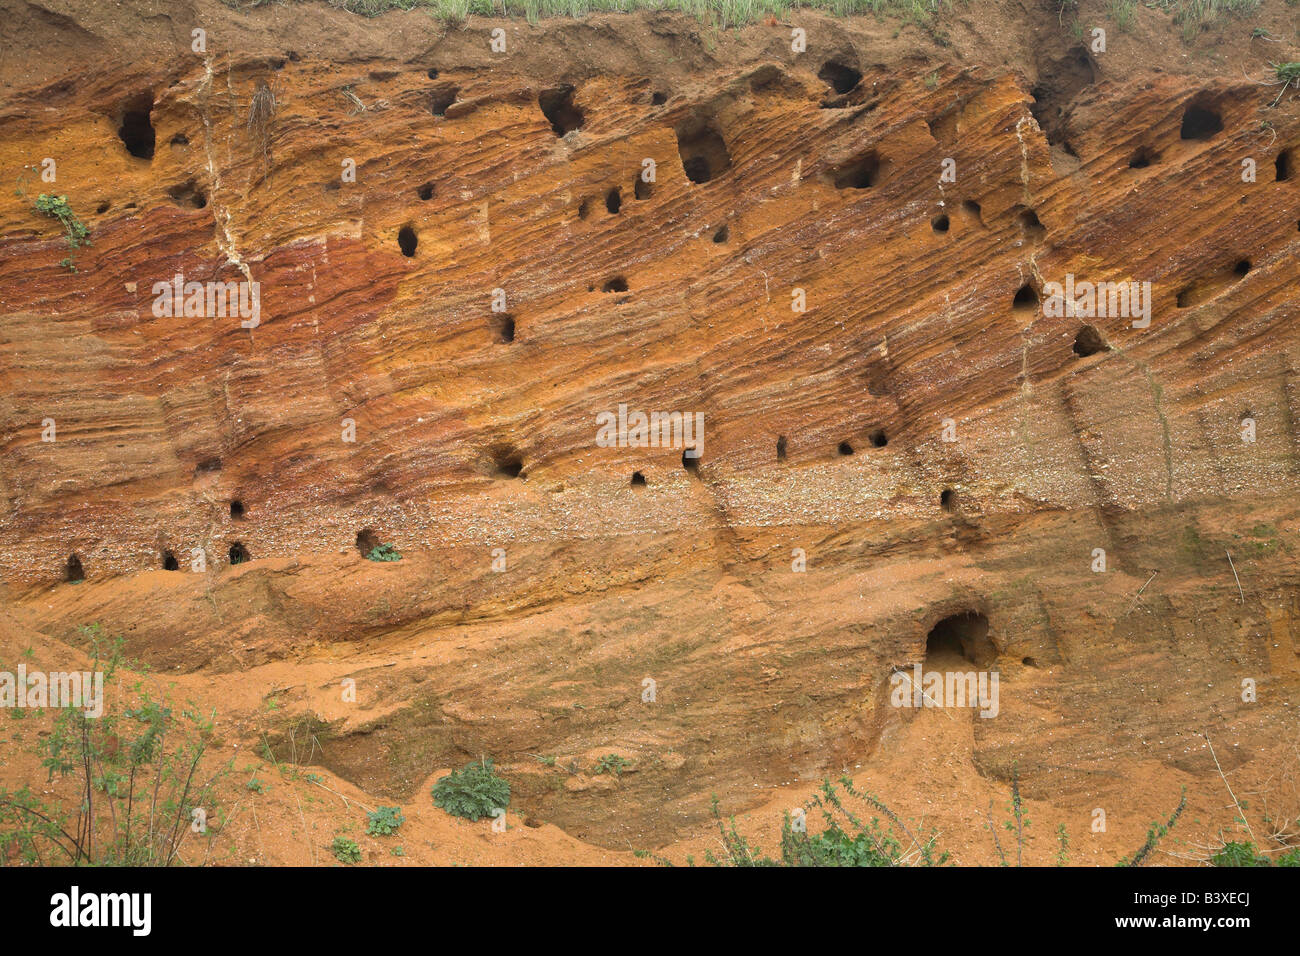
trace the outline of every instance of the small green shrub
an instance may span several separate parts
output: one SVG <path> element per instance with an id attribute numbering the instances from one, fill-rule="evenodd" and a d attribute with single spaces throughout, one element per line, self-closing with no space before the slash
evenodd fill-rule
<path id="1" fill-rule="evenodd" d="M 213 740 L 215 712 L 205 715 L 191 705 L 180 707 L 165 697 L 156 697 L 141 683 L 126 685 L 121 681 L 123 639 L 104 636 L 97 624 L 80 628 L 89 643 L 90 672 L 103 674 L 103 686 L 97 692 L 102 702 L 119 702 L 92 718 L 80 706 L 55 709 L 49 732 L 42 735 L 34 751 L 51 780 L 64 779 L 80 798 L 65 803 L 25 786 L 14 792 L 0 787 L 0 863 L 17 862 L 36 865 L 165 866 L 194 860 L 181 857 L 188 840 L 198 853 L 220 833 L 223 816 L 216 796 L 220 783 L 230 773 L 233 759 L 209 774 L 199 769 Z M 199 819 L 210 821 L 197 831 L 191 827 Z"/>
<path id="2" fill-rule="evenodd" d="M 1249 842 L 1228 842 L 1223 845 L 1221 849 L 1210 857 L 1210 865 L 1217 867 L 1295 867 L 1300 866 L 1300 848 L 1293 848 L 1274 859 L 1258 852 L 1254 844 Z"/>
<path id="3" fill-rule="evenodd" d="M 1300 84 L 1300 62 L 1290 62 L 1286 63 L 1275 63 L 1271 64 L 1275 71 L 1277 80 L 1285 84 Z"/>
<path id="4" fill-rule="evenodd" d="M 784 817 L 781 834 L 781 854 L 779 858 L 767 856 L 738 833 L 734 817 L 722 819 L 716 795 L 712 800 L 711 811 L 721 839 L 722 852 L 705 851 L 705 861 L 715 866 L 772 867 L 842 867 L 942 866 L 950 856 L 937 848 L 938 834 L 933 832 L 915 834 L 882 802 L 872 794 L 855 789 L 850 778 L 843 776 L 837 785 L 827 778 L 804 809 L 819 812 L 825 826 L 820 832 L 810 833 L 805 818 Z M 853 812 L 841 797 L 841 792 L 885 817 L 874 816 L 868 821 Z M 672 865 L 665 860 L 646 854 L 663 865 Z"/>
<path id="5" fill-rule="evenodd" d="M 35 202 L 36 211 L 50 218 L 55 219 L 64 227 L 68 246 L 74 253 L 78 248 L 91 245 L 89 238 L 89 230 L 70 208 L 66 196 L 54 196 L 42 193 Z M 62 260 L 60 264 L 74 272 L 77 271 L 70 255 Z"/>
<path id="6" fill-rule="evenodd" d="M 331 846 L 331 852 L 340 862 L 349 865 L 359 863 L 361 859 L 361 849 L 353 839 L 341 836 L 335 836 Z"/>
<path id="7" fill-rule="evenodd" d="M 495 774 L 492 760 L 488 758 L 482 761 L 469 763 L 460 771 L 455 771 L 437 781 L 432 789 L 432 794 L 435 805 L 452 815 L 475 821 L 492 814 L 494 810 L 508 808 L 510 796 L 509 783 Z"/>
<path id="8" fill-rule="evenodd" d="M 396 831 L 404 822 L 404 816 L 398 807 L 381 807 L 372 812 L 368 813 L 367 834 L 373 836 L 386 836 Z"/>
<path id="9" fill-rule="evenodd" d="M 606 754 L 599 758 L 592 775 L 611 774 L 619 778 L 622 773 L 633 764 L 618 754 Z"/>
<path id="10" fill-rule="evenodd" d="M 402 556 L 391 544 L 382 543 L 373 547 L 366 557 L 367 560 L 383 562 L 400 561 Z"/>

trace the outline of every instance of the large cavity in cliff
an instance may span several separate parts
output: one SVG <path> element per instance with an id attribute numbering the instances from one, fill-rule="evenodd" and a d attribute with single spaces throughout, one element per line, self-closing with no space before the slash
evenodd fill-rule
<path id="1" fill-rule="evenodd" d="M 403 31 L 326 7 L 212 11 L 205 54 L 175 43 L 191 29 L 89 30 L 34 15 L 29 28 L 98 54 L 90 74 L 32 57 L 2 62 L 0 245 L 0 629 L 61 642 L 92 621 L 153 667 L 261 688 L 282 695 L 284 721 L 320 721 L 310 759 L 384 800 L 426 799 L 428 775 L 487 753 L 512 777 L 517 807 L 595 844 L 664 846 L 707 818 L 711 791 L 741 809 L 771 789 L 853 768 L 906 768 L 947 746 L 951 714 L 891 706 L 889 675 L 935 664 L 1000 673 L 998 716 L 958 715 L 970 781 L 1018 779 L 1026 795 L 1089 807 L 1123 792 L 1124 770 L 1218 783 L 1201 732 L 1232 741 L 1235 766 L 1256 759 L 1293 711 L 1300 670 L 1297 484 L 1300 396 L 1298 109 L 1242 39 L 1218 66 L 1184 64 L 1176 26 L 1150 50 L 1114 29 L 1104 54 L 1059 25 L 1055 4 L 1012 41 L 962 14 L 943 33 L 806 11 L 807 49 L 792 50 L 789 24 L 755 24 L 705 40 L 695 20 L 671 14 L 508 25 L 506 50 L 493 50 L 488 20 L 449 29 L 411 13 Z M 581 767 L 612 751 L 634 762 L 615 784 L 538 762 Z M 72 245 L 67 221 L 36 209 L 39 193 L 63 195 L 91 241 Z M 221 47 L 222 24 L 252 23 L 238 52 Z"/>

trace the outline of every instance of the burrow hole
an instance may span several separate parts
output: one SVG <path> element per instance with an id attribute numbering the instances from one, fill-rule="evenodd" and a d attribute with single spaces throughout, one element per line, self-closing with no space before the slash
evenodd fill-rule
<path id="1" fill-rule="evenodd" d="M 860 81 L 862 76 L 861 72 L 847 65 L 834 61 L 828 61 L 819 70 L 818 77 L 824 82 L 837 94 L 846 94 L 856 87 Z"/>
<path id="2" fill-rule="evenodd" d="M 888 438 L 886 432 L 881 429 L 876 429 L 871 432 L 869 436 L 869 441 L 872 447 L 877 449 L 886 447 L 888 443 Z"/>
<path id="3" fill-rule="evenodd" d="M 620 189 L 614 188 L 606 193 L 605 204 L 607 211 L 611 214 L 618 214 L 621 208 L 622 201 Z"/>
<path id="4" fill-rule="evenodd" d="M 1292 157 L 1292 152 L 1289 148 L 1280 152 L 1275 159 L 1275 181 L 1281 182 L 1289 180 L 1291 178 L 1293 166 Z"/>
<path id="5" fill-rule="evenodd" d="M 950 220 L 947 214 L 942 213 L 935 216 L 931 219 L 931 226 L 933 231 L 937 233 L 945 233 L 949 231 L 950 225 Z"/>
<path id="6" fill-rule="evenodd" d="M 849 441 L 841 441 L 837 447 L 837 453 L 841 456 L 850 456 L 854 454 L 854 449 Z"/>
<path id="7" fill-rule="evenodd" d="M 163 569 L 167 571 L 179 571 L 179 563 L 174 553 L 169 550 L 165 550 L 162 555 L 162 559 Z"/>
<path id="8" fill-rule="evenodd" d="M 1152 148 L 1148 146 L 1142 146 L 1137 149 L 1130 159 L 1128 163 L 1129 168 L 1138 169 L 1142 169 L 1147 168 L 1156 162 L 1159 158 L 1158 153 Z"/>
<path id="9" fill-rule="evenodd" d="M 78 555 L 74 553 L 70 555 L 65 563 L 64 574 L 65 581 L 69 583 L 78 583 L 85 580 L 85 575 L 81 561 Z"/>
<path id="10" fill-rule="evenodd" d="M 151 114 L 153 107 L 153 97 L 151 92 L 145 92 L 132 97 L 123 104 L 118 130 L 118 134 L 130 155 L 145 160 L 152 160 L 155 151 L 156 134 L 151 121 Z"/>
<path id="11" fill-rule="evenodd" d="M 430 102 L 431 113 L 435 116 L 444 117 L 447 110 L 454 103 L 459 92 L 458 86 L 445 86 L 432 92 Z"/>
<path id="12" fill-rule="evenodd" d="M 510 445 L 495 445 L 489 451 L 495 473 L 497 477 L 517 478 L 521 475 L 523 468 L 522 455 Z"/>
<path id="13" fill-rule="evenodd" d="M 189 207 L 196 210 L 205 208 L 207 204 L 206 196 L 195 180 L 191 179 L 182 184 L 171 187 L 168 191 L 168 195 L 176 204 Z"/>
<path id="14" fill-rule="evenodd" d="M 251 560 L 251 556 L 248 550 L 242 542 L 234 542 L 230 547 L 228 552 L 229 564 L 234 565 L 245 563 Z"/>
<path id="15" fill-rule="evenodd" d="M 722 244 L 728 241 L 729 235 L 729 229 L 728 225 L 724 224 L 716 230 L 712 238 L 712 242 L 716 244 Z"/>
<path id="16" fill-rule="evenodd" d="M 641 174 L 638 174 L 635 181 L 634 190 L 634 197 L 638 200 L 644 200 L 651 197 L 653 190 L 653 183 L 647 182 Z"/>
<path id="17" fill-rule="evenodd" d="M 493 314 L 491 321 L 493 329 L 499 342 L 505 344 L 512 343 L 515 338 L 515 320 L 513 316 L 508 314 Z"/>
<path id="18" fill-rule="evenodd" d="M 231 500 L 229 507 L 230 517 L 235 520 L 242 520 L 245 514 L 245 507 L 241 500 Z"/>
<path id="19" fill-rule="evenodd" d="M 544 115 L 551 125 L 552 129 L 557 137 L 562 137 L 570 132 L 582 128 L 584 121 L 584 114 L 573 102 L 574 86 L 567 85 L 539 93 L 539 105 Z"/>
<path id="20" fill-rule="evenodd" d="M 615 276 L 606 281 L 601 288 L 602 292 L 608 293 L 621 292 L 627 292 L 629 288 L 626 278 L 621 276 Z"/>
<path id="21" fill-rule="evenodd" d="M 785 461 L 787 458 L 787 438 L 784 436 L 778 436 L 776 447 L 776 456 L 778 461 Z"/>
<path id="22" fill-rule="evenodd" d="M 699 454 L 693 446 L 683 450 L 682 459 L 682 466 L 690 474 L 698 477 L 700 461 Z"/>
<path id="23" fill-rule="evenodd" d="M 1032 285 L 1027 283 L 1021 286 L 1017 291 L 1013 299 L 1013 310 L 1020 312 L 1027 312 L 1036 309 L 1040 303 L 1037 291 Z"/>
<path id="24" fill-rule="evenodd" d="M 946 488 L 941 491 L 939 502 L 942 510 L 949 513 L 953 513 L 957 510 L 958 502 L 957 492 L 951 488 Z"/>
<path id="25" fill-rule="evenodd" d="M 1180 139 L 1200 141 L 1207 140 L 1223 130 L 1222 118 L 1218 112 L 1204 103 L 1194 101 L 1186 106 L 1181 123 Z"/>
<path id="26" fill-rule="evenodd" d="M 1101 332 L 1095 326 L 1085 325 L 1080 328 L 1075 337 L 1072 348 L 1073 352 L 1080 357 L 1087 357 L 1111 349 Z"/>
<path id="27" fill-rule="evenodd" d="M 1046 236 L 1046 231 L 1034 209 L 1024 208 L 1017 213 L 1017 225 L 1024 237 L 1034 242 L 1040 242 Z"/>
<path id="28" fill-rule="evenodd" d="M 417 193 L 420 200 L 425 201 L 431 200 L 435 194 L 436 188 L 434 182 L 426 182 L 418 188 Z"/>
<path id="29" fill-rule="evenodd" d="M 675 130 L 683 170 L 690 181 L 699 184 L 707 183 L 731 166 L 731 159 L 726 143 L 712 118 L 702 114 L 695 114 L 685 119 Z"/>
<path id="30" fill-rule="evenodd" d="M 355 542 L 358 551 L 363 558 L 367 557 L 373 550 L 382 543 L 377 533 L 371 528 L 367 527 L 359 531 L 356 536 Z"/>
<path id="31" fill-rule="evenodd" d="M 986 667 L 996 661 L 997 649 L 989 635 L 989 623 L 986 616 L 978 612 L 969 610 L 943 618 L 928 633 L 926 641 L 926 662 L 931 667 L 946 660 L 954 662 L 961 657 L 978 667 Z"/>
<path id="32" fill-rule="evenodd" d="M 397 239 L 400 251 L 405 257 L 414 257 L 418 243 L 418 238 L 415 229 L 410 223 L 401 227 L 399 230 Z"/>
<path id="33" fill-rule="evenodd" d="M 631 475 L 630 486 L 633 488 L 642 488 L 646 487 L 646 480 L 642 472 L 636 471 Z"/>
<path id="34" fill-rule="evenodd" d="M 873 187 L 880 181 L 885 170 L 885 165 L 875 150 L 871 150 L 832 170 L 832 179 L 834 186 L 838 189 L 852 188 L 861 189 Z"/>

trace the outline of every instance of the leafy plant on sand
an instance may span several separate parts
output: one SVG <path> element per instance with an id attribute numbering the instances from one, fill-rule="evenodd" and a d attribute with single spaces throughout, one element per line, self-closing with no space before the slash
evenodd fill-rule
<path id="1" fill-rule="evenodd" d="M 404 822 L 404 816 L 399 807 L 388 807 L 380 806 L 375 810 L 368 813 L 367 834 L 373 836 L 386 836 L 396 831 Z"/>
<path id="2" fill-rule="evenodd" d="M 632 766 L 631 762 L 619 755 L 610 753 L 601 756 L 593 769 L 593 775 L 611 774 L 619 778 L 623 772 Z"/>
<path id="3" fill-rule="evenodd" d="M 228 763 L 204 780 L 198 770 L 211 738 L 215 713 L 205 718 L 190 707 L 177 713 L 165 698 L 158 699 L 139 682 L 128 689 L 136 704 L 109 710 L 106 698 L 122 663 L 122 639 L 108 640 L 94 627 L 82 629 L 91 639 L 90 673 L 103 675 L 97 701 L 89 707 L 59 707 L 55 712 L 51 731 L 36 748 L 51 781 L 73 781 L 76 795 L 72 808 L 37 795 L 27 786 L 15 791 L 0 790 L 0 862 L 11 860 L 40 864 L 168 866 L 179 859 L 182 846 L 194 823 L 202 820 L 204 833 L 215 808 L 215 786 L 231 769 Z"/>
<path id="4" fill-rule="evenodd" d="M 367 560 L 382 562 L 391 562 L 401 560 L 401 555 L 392 544 L 382 543 L 372 548 L 365 556 Z"/>
<path id="5" fill-rule="evenodd" d="M 1210 864 L 1217 867 L 1267 867 L 1271 866 L 1290 867 L 1300 866 L 1300 848 L 1294 848 L 1279 856 L 1275 861 L 1258 852 L 1254 844 L 1247 842 L 1228 842 L 1209 859 Z"/>
<path id="6" fill-rule="evenodd" d="M 82 247 L 91 245 L 89 238 L 89 229 L 74 213 L 68 203 L 66 196 L 55 196 L 43 193 L 38 196 L 34 204 L 36 211 L 59 222 L 64 228 L 69 249 L 74 253 Z M 74 272 L 77 271 L 71 255 L 62 260 L 60 264 Z"/>
<path id="7" fill-rule="evenodd" d="M 873 867 L 944 865 L 950 854 L 937 851 L 937 832 L 914 834 L 885 804 L 872 794 L 857 790 L 846 774 L 836 784 L 826 778 L 818 792 L 803 808 L 805 814 L 784 816 L 781 834 L 781 854 L 779 859 L 765 856 L 759 848 L 750 844 L 737 830 L 734 817 L 722 820 L 716 795 L 710 807 L 722 842 L 722 852 L 705 851 L 706 861 L 715 866 L 784 866 L 795 867 L 828 866 Z M 874 813 L 868 822 L 848 807 L 840 792 Z M 815 810 L 821 818 L 822 830 L 812 833 L 806 821 Z"/>
<path id="8" fill-rule="evenodd" d="M 354 840 L 340 835 L 334 838 L 331 845 L 331 853 L 342 863 L 349 865 L 359 863 L 362 858 L 360 847 Z"/>
<path id="9" fill-rule="evenodd" d="M 437 781 L 431 790 L 435 805 L 452 815 L 475 821 L 509 805 L 510 789 L 509 783 L 496 774 L 491 757 L 465 765 L 462 770 L 453 772 Z"/>

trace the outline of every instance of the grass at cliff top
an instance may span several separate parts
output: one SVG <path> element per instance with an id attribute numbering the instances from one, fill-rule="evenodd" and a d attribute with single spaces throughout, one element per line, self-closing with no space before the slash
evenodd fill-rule
<path id="1" fill-rule="evenodd" d="M 692 15 L 724 28 L 750 23 L 771 15 L 783 20 L 797 8 L 819 9 L 836 16 L 874 14 L 898 17 L 922 25 L 934 25 L 944 11 L 965 0 L 325 0 L 332 6 L 369 18 L 393 11 L 423 10 L 437 18 L 457 24 L 470 15 L 489 17 L 521 16 L 532 22 L 551 17 L 579 18 L 588 14 L 645 10 L 674 11 Z M 1102 21 L 1112 23 L 1122 34 L 1132 30 L 1139 5 L 1169 14 L 1174 23 L 1181 25 L 1185 41 L 1189 42 L 1199 33 L 1224 23 L 1229 17 L 1247 15 L 1259 7 L 1263 0 L 1109 0 Z M 1073 21 L 1076 33 L 1081 29 L 1077 21 L 1079 0 L 1054 0 L 1062 27 Z M 228 7 L 242 9 L 285 4 L 291 0 L 222 0 Z M 1288 6 L 1296 6 L 1300 0 L 1284 0 Z"/>
<path id="2" fill-rule="evenodd" d="M 327 0 L 332 6 L 364 16 L 376 16 L 391 11 L 426 10 L 439 19 L 459 21 L 471 15 L 487 17 L 522 16 L 531 22 L 550 17 L 581 17 L 587 14 L 647 10 L 676 11 L 715 21 L 724 26 L 753 22 L 769 15 L 782 17 L 797 7 L 820 9 L 835 15 L 889 14 L 928 23 L 943 8 L 952 7 L 952 0 L 759 0 Z M 283 4 L 287 0 L 221 0 L 229 7 L 240 9 Z M 1076 0 L 1063 0 L 1067 6 Z"/>

